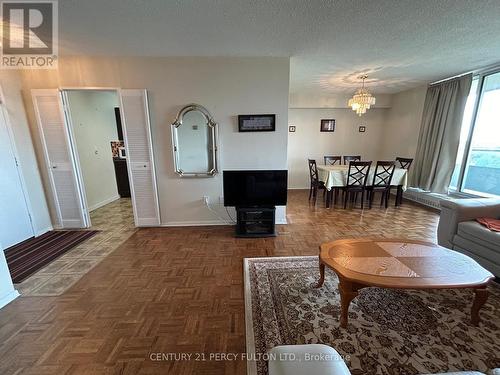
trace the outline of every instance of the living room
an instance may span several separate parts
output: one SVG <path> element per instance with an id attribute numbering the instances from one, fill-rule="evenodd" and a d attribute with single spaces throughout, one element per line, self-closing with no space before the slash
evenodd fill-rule
<path id="1" fill-rule="evenodd" d="M 431 2 L 396 2 L 248 2 L 240 1 L 137 4 L 115 0 L 107 2 L 52 3 L 54 55 L 58 66 L 3 66 L 0 71 L 2 122 L 1 252 L 0 329 L 1 373 L 40 373 L 305 374 L 432 374 L 463 371 L 487 373 L 499 368 L 500 300 L 499 277 L 500 147 L 497 121 L 500 68 L 498 2 Z M 92 209 L 84 179 L 83 153 L 98 166 L 102 149 L 95 144 L 80 146 L 77 133 L 87 125 L 70 105 L 73 91 L 113 93 L 124 132 L 103 151 L 125 166 L 131 196 Z M 3 9 L 17 15 L 16 2 L 2 2 Z M 97 103 L 88 109 L 98 113 Z"/>

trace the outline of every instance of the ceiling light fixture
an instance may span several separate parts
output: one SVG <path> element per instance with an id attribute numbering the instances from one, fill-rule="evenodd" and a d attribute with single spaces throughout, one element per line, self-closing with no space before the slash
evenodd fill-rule
<path id="1" fill-rule="evenodd" d="M 354 111 L 360 116 L 366 112 L 368 108 L 369 110 L 371 106 L 375 104 L 376 100 L 364 87 L 365 79 L 369 77 L 366 75 L 364 75 L 357 78 L 362 79 L 362 87 L 357 90 L 351 99 L 349 99 L 348 104 L 352 109 Z"/>

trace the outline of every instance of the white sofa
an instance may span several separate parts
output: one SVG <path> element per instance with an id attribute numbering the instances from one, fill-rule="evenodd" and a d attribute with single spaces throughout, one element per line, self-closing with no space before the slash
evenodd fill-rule
<path id="1" fill-rule="evenodd" d="M 290 345 L 278 346 L 272 349 L 269 353 L 269 375 L 352 375 L 339 353 L 334 349 L 329 346 L 320 344 L 310 344 L 308 345 Z M 484 375 L 483 373 L 472 371 L 466 371 L 464 372 L 453 372 L 445 373 L 448 375 Z M 491 375 L 500 375 L 500 368 L 489 373 Z M 436 375 L 445 375 L 444 374 L 434 374 Z"/>
<path id="2" fill-rule="evenodd" d="M 445 247 L 461 252 L 471 257 L 496 276 L 500 278 L 500 233 L 491 231 L 474 220 L 480 217 L 500 218 L 500 199 L 478 198 L 476 199 L 466 199 L 440 200 L 441 210 L 440 219 L 438 227 L 438 244 Z"/>

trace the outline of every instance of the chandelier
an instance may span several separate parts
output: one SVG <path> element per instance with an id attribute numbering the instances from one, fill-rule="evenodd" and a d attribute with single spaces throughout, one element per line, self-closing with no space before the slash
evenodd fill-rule
<path id="1" fill-rule="evenodd" d="M 371 105 L 374 105 L 376 100 L 364 87 L 365 80 L 369 76 L 364 75 L 359 77 L 359 79 L 362 79 L 362 87 L 357 90 L 351 99 L 349 99 L 348 104 L 352 109 L 354 111 L 360 116 L 365 113 L 366 113 L 367 109 L 370 109 Z"/>

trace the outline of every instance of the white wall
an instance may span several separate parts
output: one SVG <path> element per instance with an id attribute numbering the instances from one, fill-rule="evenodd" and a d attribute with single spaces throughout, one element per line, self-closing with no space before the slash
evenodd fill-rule
<path id="1" fill-rule="evenodd" d="M 19 294 L 14 288 L 10 274 L 2 247 L 0 243 L 0 308 L 1 308 L 16 298 Z"/>
<path id="2" fill-rule="evenodd" d="M 414 158 L 417 146 L 425 97 L 427 90 L 427 86 L 422 86 L 416 88 L 398 93 L 393 96 L 392 101 L 393 105 L 388 112 L 387 120 L 385 126 L 385 134 L 381 149 L 381 158 L 387 158 L 396 155 L 402 157 Z"/>
<path id="3" fill-rule="evenodd" d="M 414 158 L 418 141 L 420 125 L 427 86 L 423 86 L 392 95 L 376 95 L 378 105 L 360 117 L 348 108 L 334 108 L 345 106 L 343 95 L 335 95 L 328 99 L 315 97 L 309 98 L 298 95 L 290 95 L 289 125 L 296 125 L 296 133 L 289 133 L 288 159 L 289 163 L 289 187 L 301 189 L 309 187 L 309 175 L 306 158 L 315 158 L 317 162 L 323 164 L 323 155 L 333 155 L 360 154 L 364 160 L 394 160 L 397 156 Z M 334 118 L 337 122 L 336 132 L 332 133 L 323 133 L 319 131 L 320 119 Z M 366 133 L 358 133 L 358 125 L 366 125 Z M 308 108 L 315 105 L 319 107 L 331 106 L 332 108 Z"/>
<path id="4" fill-rule="evenodd" d="M 373 108 L 361 117 L 348 108 L 328 109 L 319 109 L 289 108 L 289 124 L 296 126 L 296 132 L 288 134 L 289 145 L 288 150 L 289 187 L 293 189 L 304 189 L 309 187 L 309 174 L 307 162 L 308 158 L 316 159 L 318 164 L 324 164 L 323 155 L 361 155 L 363 160 L 378 160 L 380 152 L 380 147 L 385 134 L 386 120 L 389 109 L 381 108 Z M 320 119 L 336 119 L 336 127 L 335 132 L 320 132 Z M 366 127 L 366 132 L 360 134 L 359 129 L 361 125 Z"/>
<path id="5" fill-rule="evenodd" d="M 5 98 L 5 104 L 8 114 L 8 120 L 12 128 L 15 143 L 18 154 L 22 174 L 26 183 L 28 197 L 31 208 L 31 213 L 35 234 L 40 235 L 52 229 L 51 220 L 39 171 L 39 165 L 36 158 L 32 140 L 32 134 L 37 134 L 36 128 L 30 131 L 21 92 L 22 88 L 21 86 L 22 82 L 21 75 L 18 71 L 11 70 L 7 71 L 0 71 L 0 82 Z"/>
<path id="6" fill-rule="evenodd" d="M 222 173 L 213 178 L 193 179 L 181 179 L 174 171 L 171 141 L 171 124 L 180 108 L 189 103 L 199 103 L 208 109 L 219 124 L 220 169 L 287 169 L 287 134 L 288 114 L 289 58 L 137 58 L 61 57 L 58 71 L 33 70 L 24 72 L 24 94 L 29 100 L 29 88 L 84 87 L 97 87 L 145 88 L 149 91 L 152 131 L 162 224 L 173 225 L 206 224 L 221 223 L 220 219 L 202 205 L 202 196 L 207 195 L 215 205 L 222 194 Z M 252 114 L 257 113 L 276 113 L 277 127 L 275 132 L 251 133 L 238 133 L 237 128 L 237 114 Z M 277 221 L 285 222 L 285 211 L 282 207 L 277 213 Z M 227 217 L 224 208 L 218 207 L 220 214 Z M 32 106 L 30 103 L 29 113 L 33 125 Z M 40 143 L 36 140 L 38 151 Z"/>
<path id="7" fill-rule="evenodd" d="M 77 150 L 85 187 L 88 209 L 91 211 L 119 198 L 110 143 L 112 141 L 118 141 L 117 129 L 114 108 L 118 106 L 118 97 L 116 92 L 110 91 L 73 91 L 68 91 L 68 96 Z"/>

